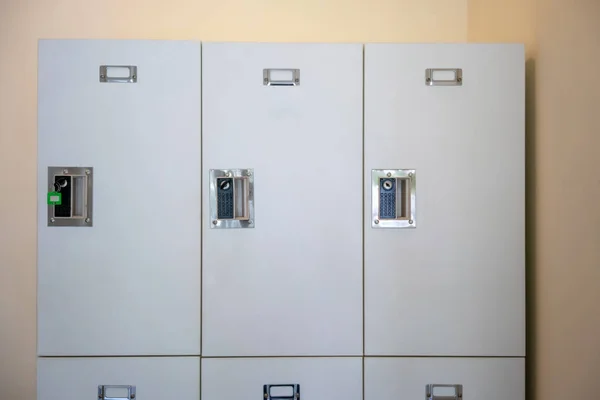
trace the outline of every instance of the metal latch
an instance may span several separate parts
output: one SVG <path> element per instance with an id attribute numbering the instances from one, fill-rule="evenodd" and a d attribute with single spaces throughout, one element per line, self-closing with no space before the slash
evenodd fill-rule
<path id="1" fill-rule="evenodd" d="M 136 386 L 128 385 L 98 385 L 98 399 L 103 400 L 132 400 L 136 398 Z"/>
<path id="2" fill-rule="evenodd" d="M 300 85 L 300 69 L 291 69 L 273 68 L 271 69 L 263 69 L 263 85 L 268 86 L 296 86 Z"/>
<path id="3" fill-rule="evenodd" d="M 104 83 L 137 83 L 137 66 L 131 65 L 101 65 L 99 68 L 99 82 Z"/>
<path id="4" fill-rule="evenodd" d="M 463 80 L 462 69 L 458 68 L 432 68 L 430 69 L 426 69 L 425 74 L 425 84 L 429 86 L 462 86 Z"/>
<path id="5" fill-rule="evenodd" d="M 300 384 L 267 384 L 263 386 L 263 395 L 264 399 L 269 400 L 300 400 Z"/>
<path id="6" fill-rule="evenodd" d="M 463 386 L 460 384 L 426 384 L 426 400 L 462 400 L 463 392 Z"/>

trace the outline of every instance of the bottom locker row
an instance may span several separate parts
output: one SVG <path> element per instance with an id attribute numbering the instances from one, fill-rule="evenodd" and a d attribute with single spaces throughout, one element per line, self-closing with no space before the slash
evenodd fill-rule
<path id="1" fill-rule="evenodd" d="M 329 400 L 334 399 L 363 400 L 363 361 L 362 357 L 320 358 L 226 358 L 201 359 L 197 357 L 127 357 L 109 358 L 96 357 L 92 358 L 41 358 L 38 365 L 38 400 L 77 400 L 96 397 L 100 399 L 179 400 L 207 399 L 214 400 L 288 399 Z M 525 397 L 524 358 L 443 358 L 365 357 L 364 362 L 364 399 L 383 400 L 390 399 L 456 399 L 519 400 Z"/>

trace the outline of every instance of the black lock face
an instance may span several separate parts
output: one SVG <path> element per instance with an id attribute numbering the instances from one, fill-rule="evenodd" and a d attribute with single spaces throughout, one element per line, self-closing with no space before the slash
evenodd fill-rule
<path id="1" fill-rule="evenodd" d="M 380 179 L 380 204 L 379 217 L 382 219 L 396 219 L 396 179 L 389 178 L 387 179 Z"/>
<path id="2" fill-rule="evenodd" d="M 218 219 L 234 219 L 234 205 L 233 182 L 233 178 L 217 178 L 217 209 Z"/>
<path id="3" fill-rule="evenodd" d="M 72 176 L 55 176 L 54 181 L 54 190 L 61 193 L 61 205 L 54 205 L 54 216 L 61 218 L 70 218 L 72 215 Z"/>

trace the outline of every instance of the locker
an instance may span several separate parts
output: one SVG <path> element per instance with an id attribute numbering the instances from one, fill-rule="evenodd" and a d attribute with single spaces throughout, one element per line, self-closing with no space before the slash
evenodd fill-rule
<path id="1" fill-rule="evenodd" d="M 358 44 L 297 44 L 203 43 L 203 175 L 208 181 L 203 187 L 203 247 L 203 356 L 362 355 L 362 46 Z"/>
<path id="2" fill-rule="evenodd" d="M 364 173 L 365 317 L 365 351 L 367 355 L 506 356 L 524 356 L 525 338 L 524 197 L 524 50 L 522 45 L 438 44 L 366 44 L 365 49 L 365 169 Z"/>
<path id="3" fill-rule="evenodd" d="M 280 357 L 276 358 L 202 358 L 202 400 L 275 399 L 296 399 L 327 400 L 331 399 L 362 400 L 362 357 L 345 357 L 341 358 L 331 357 L 305 357 L 291 358 Z"/>
<path id="4" fill-rule="evenodd" d="M 498 400 L 525 400 L 525 363 L 523 358 L 445 358 L 431 357 L 427 358 L 365 357 L 364 383 L 365 389 L 364 400 L 393 399 L 409 399 L 448 400 L 475 399 Z"/>
<path id="5" fill-rule="evenodd" d="M 70 400 L 93 399 L 130 400 L 139 398 L 145 400 L 182 399 L 198 400 L 200 396 L 200 357 L 123 357 L 111 358 L 98 357 L 90 358 L 40 358 L 38 365 L 38 400 Z"/>
<path id="6" fill-rule="evenodd" d="M 200 355 L 200 231 L 201 201 L 200 104 L 200 69 L 201 47 L 199 43 L 170 41 L 42 40 L 39 44 L 38 133 L 38 354 L 42 356 L 135 355 Z M 42 365 L 65 362 L 41 360 Z"/>

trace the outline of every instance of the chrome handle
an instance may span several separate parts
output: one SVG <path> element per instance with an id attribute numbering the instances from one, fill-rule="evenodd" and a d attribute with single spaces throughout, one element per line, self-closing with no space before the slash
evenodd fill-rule
<path id="1" fill-rule="evenodd" d="M 263 395 L 264 399 L 269 400 L 300 400 L 300 384 L 265 384 L 263 387 Z"/>
<path id="2" fill-rule="evenodd" d="M 425 76 L 425 84 L 429 86 L 462 86 L 463 78 L 462 73 L 462 69 L 458 68 L 454 69 L 442 68 L 434 68 L 430 69 L 426 69 Z"/>
<path id="3" fill-rule="evenodd" d="M 300 69 L 280 69 L 276 68 L 274 69 L 263 69 L 263 85 L 268 86 L 296 86 L 300 85 Z"/>
<path id="4" fill-rule="evenodd" d="M 131 400 L 136 399 L 136 387 L 131 385 L 98 385 L 98 400 Z"/>
<path id="5" fill-rule="evenodd" d="M 463 392 L 463 388 L 461 384 L 426 384 L 426 400 L 462 400 Z"/>
<path id="6" fill-rule="evenodd" d="M 137 66 L 115 65 L 103 65 L 99 67 L 99 81 L 102 83 L 137 83 Z"/>

